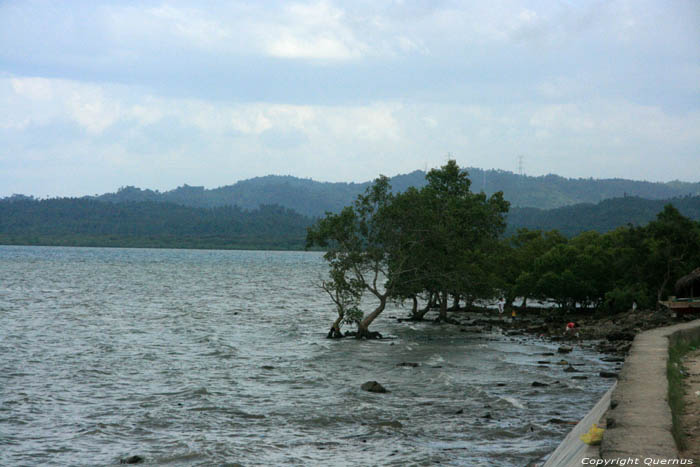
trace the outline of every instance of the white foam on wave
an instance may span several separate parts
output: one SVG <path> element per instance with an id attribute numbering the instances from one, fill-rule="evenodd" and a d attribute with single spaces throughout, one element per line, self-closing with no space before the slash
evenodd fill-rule
<path id="1" fill-rule="evenodd" d="M 431 383 L 439 383 L 445 386 L 451 387 L 456 385 L 456 381 L 455 383 L 455 378 L 448 373 L 443 371 L 441 371 L 436 377 L 431 380 Z"/>
<path id="2" fill-rule="evenodd" d="M 515 398 L 511 396 L 506 396 L 502 398 L 502 399 L 506 401 L 515 407 L 519 409 L 525 409 L 525 406 L 519 401 Z"/>
<path id="3" fill-rule="evenodd" d="M 428 359 L 426 363 L 430 365 L 435 365 L 441 363 L 445 361 L 443 357 L 442 356 L 438 354 L 434 354 Z"/>

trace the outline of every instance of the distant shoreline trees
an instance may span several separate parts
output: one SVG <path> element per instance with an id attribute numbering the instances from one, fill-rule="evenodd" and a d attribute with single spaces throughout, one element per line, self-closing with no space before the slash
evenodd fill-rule
<path id="1" fill-rule="evenodd" d="M 0 244 L 76 246 L 183 248 L 256 249 L 299 249 L 303 244 L 307 227 L 314 221 L 289 209 L 278 206 L 264 206 L 248 211 L 235 206 L 228 206 L 206 209 L 152 201 L 115 203 L 105 202 L 87 198 L 66 198 L 39 200 L 23 197 L 13 197 L 0 201 Z"/>

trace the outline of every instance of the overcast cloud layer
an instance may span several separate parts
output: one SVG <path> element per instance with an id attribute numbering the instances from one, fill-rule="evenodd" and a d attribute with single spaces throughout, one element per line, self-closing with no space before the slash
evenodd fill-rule
<path id="1" fill-rule="evenodd" d="M 91 1 L 0 1 L 0 197 L 16 193 L 56 196 L 94 194 L 129 185 L 165 190 L 184 184 L 214 187 L 265 174 L 286 174 L 326 181 L 366 181 L 382 173 L 390 175 L 441 165 L 449 151 L 461 165 L 518 171 L 518 156 L 523 154 L 524 172 L 531 175 L 554 173 L 569 177 L 700 181 L 700 3 L 696 1 L 539 1 L 455 2 L 443 1 L 265 2 Z"/>

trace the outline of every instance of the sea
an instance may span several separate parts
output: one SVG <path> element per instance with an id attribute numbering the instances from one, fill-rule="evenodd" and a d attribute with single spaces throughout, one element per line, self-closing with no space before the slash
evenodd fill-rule
<path id="1" fill-rule="evenodd" d="M 577 346 L 571 354 L 557 355 L 557 343 L 535 337 L 514 336 L 495 328 L 488 332 L 447 324 L 398 322 L 409 312 L 399 304 L 389 306 L 371 327 L 385 336 L 386 340 L 326 339 L 326 334 L 336 315 L 331 302 L 319 285 L 328 270 L 321 252 L 293 252 L 0 246 L 0 465 L 114 465 L 131 456 L 140 456 L 147 465 L 260 465 L 525 466 L 545 458 L 612 384 L 597 373 L 614 370 L 614 364 L 603 362 L 593 348 Z M 361 384 L 376 380 L 390 392 L 382 394 L 362 391 Z M 563 373 L 562 357 L 580 371 Z M 370 310 L 373 303 L 369 297 L 364 305 Z"/>

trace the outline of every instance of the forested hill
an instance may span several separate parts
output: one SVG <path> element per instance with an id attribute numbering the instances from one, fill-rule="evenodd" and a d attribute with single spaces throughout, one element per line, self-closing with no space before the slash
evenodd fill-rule
<path id="1" fill-rule="evenodd" d="M 320 182 L 288 176 L 277 176 L 271 175 L 240 181 L 236 184 L 212 189 L 185 185 L 170 191 L 161 192 L 133 187 L 125 187 L 114 193 L 105 194 L 95 199 L 112 202 L 139 201 L 169 202 L 189 206 L 206 208 L 229 205 L 236 205 L 246 209 L 254 209 L 261 205 L 279 205 L 296 211 L 304 215 L 314 217 L 322 216 L 328 211 L 337 212 L 350 203 L 372 183 L 340 183 Z M 410 186 L 422 186 L 425 182 L 425 174 L 419 170 L 409 174 L 392 177 L 392 186 L 395 191 L 403 191 Z"/>
<path id="2" fill-rule="evenodd" d="M 168 202 L 196 207 L 212 207 L 230 205 L 237 205 L 245 209 L 254 209 L 261 205 L 275 204 L 292 209 L 307 216 L 318 217 L 329 211 L 336 212 L 353 201 L 371 183 L 338 183 L 320 182 L 288 176 L 275 176 L 271 175 L 240 181 L 232 185 L 211 189 L 185 185 L 170 191 L 161 192 L 133 187 L 122 188 L 118 192 L 101 195 L 96 199 L 114 202 L 141 201 Z M 503 191 L 506 199 L 514 206 L 547 209 L 581 203 L 596 203 L 602 200 L 616 197 L 633 196 L 650 199 L 666 199 L 690 195 L 700 195 L 700 183 L 673 182 L 657 183 L 619 179 L 570 179 L 552 175 L 538 177 L 524 176 L 505 171 L 468 168 L 474 192 L 484 191 L 489 195 L 497 191 Z M 408 174 L 398 175 L 390 179 L 393 191 L 404 191 L 408 186 L 422 187 L 425 183 L 425 172 L 415 171 Z"/>
<path id="3" fill-rule="evenodd" d="M 315 220 L 282 207 L 266 205 L 254 210 L 246 210 L 236 207 L 198 208 L 154 201 L 110 203 L 87 198 L 71 198 L 40 200 L 19 196 L 0 199 L 0 244 L 199 248 L 272 249 L 303 249 L 307 229 Z M 557 230 L 570 237 L 588 229 L 603 232 L 628 224 L 644 225 L 654 219 L 666 203 L 672 203 L 683 215 L 700 222 L 700 196 L 664 200 L 647 200 L 636 197 L 626 197 L 606 200 L 596 204 L 582 204 L 547 210 L 531 208 L 512 208 L 507 217 L 507 236 L 523 226 L 530 229 Z"/>
<path id="4" fill-rule="evenodd" d="M 313 220 L 281 206 L 263 206 L 251 211 L 229 206 L 209 209 L 188 207 L 171 203 L 141 202 L 107 203 L 85 198 L 37 200 L 18 197 L 0 199 L 0 244 L 146 247 L 241 249 L 298 249 L 303 248 L 307 228 Z"/>
<path id="5" fill-rule="evenodd" d="M 649 200 L 630 196 L 605 200 L 595 204 L 586 203 L 545 210 L 534 208 L 514 208 L 507 214 L 507 226 L 506 235 L 512 234 L 519 228 L 550 230 L 557 230 L 567 236 L 573 236 L 585 231 L 594 230 L 603 233 L 628 224 L 643 226 L 653 220 L 666 204 L 672 204 L 685 216 L 696 221 L 700 221 L 700 196 L 689 196 L 667 200 Z"/>

